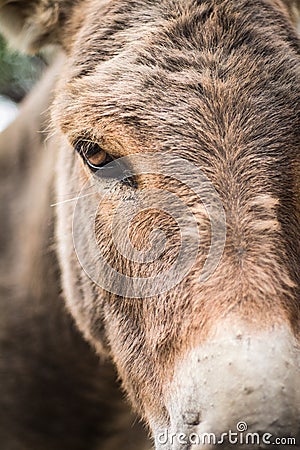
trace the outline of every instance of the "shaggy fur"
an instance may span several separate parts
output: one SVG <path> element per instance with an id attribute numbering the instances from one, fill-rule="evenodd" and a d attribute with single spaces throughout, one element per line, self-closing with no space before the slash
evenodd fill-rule
<path id="1" fill-rule="evenodd" d="M 216 188 L 224 206 L 227 223 L 226 247 L 218 269 L 206 283 L 199 285 L 198 279 L 210 242 L 210 227 L 205 213 L 193 195 L 175 181 L 140 176 L 136 186 L 125 186 L 105 205 L 96 219 L 96 230 L 100 248 L 119 271 L 140 276 L 158 271 L 175 260 L 179 244 L 176 224 L 162 214 L 145 213 L 136 218 L 133 240 L 141 248 L 146 245 L 149 232 L 158 226 L 166 230 L 169 240 L 162 258 L 149 268 L 131 263 L 116 254 L 110 231 L 111 220 L 118 203 L 131 195 L 134 190 L 149 186 L 163 188 L 180 195 L 191 207 L 201 232 L 201 247 L 195 267 L 182 282 L 166 294 L 141 300 L 120 298 L 100 289 L 86 276 L 77 260 L 72 241 L 72 203 L 62 204 L 57 208 L 56 239 L 66 303 L 80 330 L 101 354 L 107 354 L 114 362 L 130 400 L 145 420 L 169 424 L 169 416 L 166 403 L 166 381 L 172 378 L 174 365 L 194 346 L 207 340 L 223 317 L 242 320 L 253 333 L 285 322 L 299 339 L 300 325 L 299 234 L 300 230 L 299 177 L 300 44 L 292 19 L 299 4 L 274 0 L 163 0 L 159 1 L 141 0 L 83 0 L 75 2 L 50 2 L 47 9 L 44 1 L 29 2 L 24 12 L 19 6 L 24 2 L 5 2 L 0 17 L 18 17 L 14 31 L 29 50 L 50 42 L 61 45 L 67 57 L 56 91 L 52 114 L 56 140 L 52 147 L 57 163 L 56 181 L 57 201 L 68 199 L 91 175 L 71 147 L 83 136 L 98 142 L 115 158 L 131 153 L 161 151 L 169 154 L 182 156 L 200 167 Z M 95 212 L 93 202 L 87 198 L 82 223 L 82 242 L 86 240 L 87 219 Z M 86 241 L 86 255 L 93 250 Z"/>

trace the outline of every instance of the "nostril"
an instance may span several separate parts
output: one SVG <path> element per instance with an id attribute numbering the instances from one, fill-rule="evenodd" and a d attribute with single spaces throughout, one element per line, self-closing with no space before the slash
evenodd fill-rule
<path id="1" fill-rule="evenodd" d="M 201 421 L 201 417 L 199 412 L 189 411 L 188 411 L 182 415 L 183 421 L 184 424 L 190 426 L 197 426 L 199 425 Z"/>

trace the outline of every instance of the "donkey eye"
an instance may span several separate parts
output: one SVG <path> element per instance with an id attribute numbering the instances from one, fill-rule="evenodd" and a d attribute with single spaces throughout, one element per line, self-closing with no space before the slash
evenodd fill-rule
<path id="1" fill-rule="evenodd" d="M 99 144 L 90 141 L 78 140 L 75 145 L 75 150 L 81 155 L 88 166 L 94 171 L 95 171 L 103 167 L 114 159 L 104 150 L 103 150 Z"/>
<path id="2" fill-rule="evenodd" d="M 74 142 L 73 146 L 76 151 L 82 158 L 87 165 L 95 174 L 99 178 L 103 179 L 103 178 L 116 180 L 117 179 L 123 184 L 135 188 L 138 186 L 129 166 L 122 158 L 114 158 L 108 153 L 97 143 L 85 138 L 82 138 Z M 104 171 L 99 170 L 107 166 Z M 107 165 L 107 164 L 112 162 L 114 163 Z"/>

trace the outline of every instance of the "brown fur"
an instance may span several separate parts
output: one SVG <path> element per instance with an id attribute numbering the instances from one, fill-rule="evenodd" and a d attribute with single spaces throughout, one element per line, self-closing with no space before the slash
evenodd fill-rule
<path id="1" fill-rule="evenodd" d="M 108 1 L 80 0 L 72 6 L 60 1 L 47 13 L 56 12 L 60 26 L 52 33 L 53 19 L 48 32 L 27 42 L 30 50 L 45 42 L 60 43 L 67 55 L 66 64 L 60 77 L 52 110 L 53 125 L 57 138 L 53 147 L 57 161 L 56 188 L 59 202 L 78 190 L 91 175 L 71 147 L 82 136 L 103 143 L 104 148 L 115 157 L 133 153 L 160 151 L 184 157 L 200 167 L 216 188 L 224 206 L 227 222 L 227 241 L 222 261 L 210 280 L 200 286 L 197 281 L 210 241 L 210 227 L 206 216 L 193 195 L 174 181 L 168 180 L 167 189 L 180 194 L 191 206 L 201 231 L 202 245 L 197 263 L 189 275 L 177 286 L 165 294 L 140 300 L 117 297 L 95 286 L 83 271 L 72 248 L 72 204 L 61 204 L 57 210 L 57 244 L 66 302 L 80 330 L 99 352 L 112 358 L 131 401 L 145 419 L 169 420 L 164 393 L 165 381 L 171 378 L 175 363 L 189 350 L 213 334 L 215 325 L 225 317 L 242 320 L 253 330 L 272 327 L 279 323 L 287 323 L 297 338 L 300 332 L 299 273 L 299 167 L 300 45 L 292 19 L 299 2 L 289 3 L 278 0 L 222 0 L 216 0 Z M 124 199 L 131 188 L 124 188 L 115 199 L 111 199 L 96 220 L 97 235 L 102 252 L 110 257 L 118 270 L 141 276 L 174 262 L 178 246 L 177 225 L 160 214 L 145 214 L 136 219 L 134 239 L 140 248 L 146 244 L 149 231 L 159 225 L 166 228 L 170 238 L 163 259 L 146 269 L 115 256 L 109 225 L 118 201 Z M 140 177 L 137 189 L 151 185 L 166 188 L 166 181 L 156 178 Z M 86 200 L 86 215 L 82 219 L 84 241 L 85 218 L 93 213 L 93 204 Z M 38 12 L 45 2 L 31 2 Z M 5 14 L 11 14 L 10 5 L 2 7 Z M 37 15 L 44 24 L 43 14 Z"/>

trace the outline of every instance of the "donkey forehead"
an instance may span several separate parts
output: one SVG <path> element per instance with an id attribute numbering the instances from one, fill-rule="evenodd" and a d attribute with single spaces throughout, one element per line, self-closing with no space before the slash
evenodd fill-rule
<path id="1" fill-rule="evenodd" d="M 179 75 L 159 68 L 150 67 L 135 60 L 134 49 L 132 53 L 122 54 L 108 61 L 98 64 L 95 68 L 93 74 L 78 78 L 71 78 L 62 90 L 63 98 L 67 107 L 71 108 L 75 105 L 83 111 L 92 113 L 97 120 L 113 114 L 123 120 L 135 119 L 136 125 L 141 119 L 145 125 L 145 119 L 157 119 L 167 122 L 168 117 L 172 116 L 172 125 L 177 116 L 180 123 L 189 116 L 195 117 L 195 108 L 200 116 L 201 114 L 202 98 L 199 83 L 199 75 L 194 68 L 183 70 Z"/>
<path id="2" fill-rule="evenodd" d="M 141 47 L 132 45 L 130 49 L 125 50 L 105 61 L 96 63 L 92 72 L 77 76 L 76 60 L 71 62 L 70 76 L 66 84 L 65 81 L 59 94 L 58 113 L 62 127 L 68 129 L 73 122 L 87 130 L 98 128 L 108 128 L 112 122 L 125 125 L 127 129 L 132 128 L 147 131 L 147 140 L 156 140 L 160 136 L 161 141 L 163 131 L 165 136 L 172 132 L 174 138 L 184 136 L 193 142 L 200 128 L 205 127 L 207 114 L 201 86 L 203 75 L 196 67 L 186 67 L 182 63 L 182 70 L 173 70 L 171 65 L 166 69 L 153 63 L 153 57 L 150 65 L 139 53 Z M 177 55 L 178 61 L 182 56 L 178 50 Z M 218 84 L 217 79 L 214 84 Z M 75 76 L 73 72 L 75 67 Z"/>
<path id="3" fill-rule="evenodd" d="M 67 80 L 67 86 L 63 86 L 64 102 L 71 107 L 76 103 L 76 109 L 80 105 L 80 110 L 90 110 L 94 114 L 119 114 L 122 119 L 132 119 L 132 115 L 141 111 L 144 124 L 144 115 L 153 113 L 155 119 L 159 110 L 160 116 L 164 121 L 172 114 L 173 123 L 177 115 L 182 118 L 188 114 L 188 107 L 192 107 L 201 93 L 201 80 L 203 76 L 203 69 L 211 58 L 211 51 L 202 47 L 193 34 L 181 35 L 177 32 L 186 25 L 186 20 L 181 25 L 174 19 L 164 17 L 163 1 L 158 13 L 153 4 L 132 2 L 126 2 L 126 9 L 123 1 L 107 2 L 108 6 L 100 19 L 95 6 L 82 25 L 68 61 L 69 65 Z M 194 5 L 187 8 L 186 15 L 192 22 L 198 7 Z M 200 7 L 201 12 L 208 5 Z M 198 24 L 200 20 L 197 16 Z"/>
<path id="4" fill-rule="evenodd" d="M 80 75 L 93 71 L 98 62 L 103 62 L 130 48 L 135 52 L 141 49 L 147 50 L 151 49 L 154 56 L 155 49 L 160 48 L 156 56 L 160 55 L 162 49 L 166 50 L 171 47 L 173 51 L 176 45 L 177 49 L 190 47 L 193 36 L 192 31 L 200 25 L 204 25 L 198 12 L 203 12 L 208 9 L 212 10 L 212 6 L 205 3 L 199 5 L 195 2 L 164 0 L 160 2 L 142 1 L 137 2 L 120 0 L 106 0 L 98 2 L 88 2 L 84 18 L 78 15 L 75 19 L 78 32 L 76 42 L 73 48 Z M 190 37 L 178 32 L 178 28 L 190 28 Z M 174 44 L 177 39 L 177 45 Z"/>

